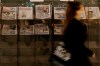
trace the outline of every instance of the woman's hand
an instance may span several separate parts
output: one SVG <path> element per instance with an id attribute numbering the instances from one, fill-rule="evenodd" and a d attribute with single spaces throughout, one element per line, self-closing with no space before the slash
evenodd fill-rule
<path id="1" fill-rule="evenodd" d="M 96 56 L 94 52 L 93 53 L 92 58 L 95 59 L 96 59 Z"/>

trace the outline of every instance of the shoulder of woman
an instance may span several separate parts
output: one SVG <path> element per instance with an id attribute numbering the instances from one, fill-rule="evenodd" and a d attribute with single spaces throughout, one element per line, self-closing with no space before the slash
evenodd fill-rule
<path id="1" fill-rule="evenodd" d="M 70 21 L 69 25 L 76 26 L 78 27 L 79 26 L 83 24 L 79 21 L 75 19 L 73 19 L 71 20 Z"/>

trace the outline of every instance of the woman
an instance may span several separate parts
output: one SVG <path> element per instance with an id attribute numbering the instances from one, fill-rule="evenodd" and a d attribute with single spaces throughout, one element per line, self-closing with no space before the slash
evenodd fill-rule
<path id="1" fill-rule="evenodd" d="M 65 46 L 65 47 L 71 54 L 71 58 L 67 63 L 66 61 L 65 66 L 92 66 L 91 61 L 90 63 L 89 57 L 93 56 L 94 58 L 95 56 L 95 55 L 90 49 L 86 48 L 84 44 L 87 38 L 87 29 L 86 25 L 81 22 L 80 19 L 80 15 L 84 12 L 84 8 L 82 4 L 83 3 L 78 2 L 80 1 L 75 1 L 73 2 L 68 2 L 68 4 L 66 14 L 66 23 L 65 28 L 63 34 L 62 41 L 64 42 Z"/>

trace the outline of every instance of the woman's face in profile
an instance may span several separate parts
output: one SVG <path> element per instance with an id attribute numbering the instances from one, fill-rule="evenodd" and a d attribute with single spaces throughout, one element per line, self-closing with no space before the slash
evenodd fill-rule
<path id="1" fill-rule="evenodd" d="M 80 9 L 77 11 L 77 15 L 80 15 L 84 13 L 84 6 L 82 5 L 80 5 Z"/>

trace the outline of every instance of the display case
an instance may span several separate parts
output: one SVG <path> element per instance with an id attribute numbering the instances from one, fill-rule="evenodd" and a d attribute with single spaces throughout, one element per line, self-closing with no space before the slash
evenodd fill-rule
<path id="1" fill-rule="evenodd" d="M 54 47 L 60 40 L 62 34 L 62 30 L 64 25 L 65 13 L 67 2 L 58 0 L 41 0 L 42 2 L 34 2 L 30 2 L 30 0 L 1 0 L 0 9 L 0 66 L 52 66 L 52 65 L 48 60 L 51 54 Z M 97 12 L 93 13 L 94 15 L 97 14 L 97 16 L 96 18 L 92 18 L 91 14 L 87 13 L 86 18 L 82 19 L 82 22 L 86 24 L 88 28 L 88 38 L 85 44 L 88 47 L 95 52 L 96 56 L 96 58 L 94 59 L 90 58 L 91 62 L 92 62 L 93 66 L 100 66 L 100 15 L 99 11 Z M 99 0 L 79 0 L 77 1 L 82 1 L 84 5 L 84 7 L 97 7 L 97 11 L 99 7 L 99 9 L 100 11 L 100 7 Z M 92 11 L 91 9 L 90 11 Z"/>

